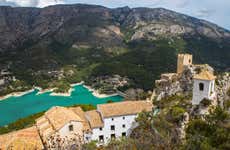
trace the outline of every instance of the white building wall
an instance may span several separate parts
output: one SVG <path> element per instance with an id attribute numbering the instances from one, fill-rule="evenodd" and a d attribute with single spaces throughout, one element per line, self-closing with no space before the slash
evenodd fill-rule
<path id="1" fill-rule="evenodd" d="M 109 142 L 111 138 L 111 134 L 115 134 L 116 138 L 122 137 L 122 133 L 125 132 L 127 137 L 131 132 L 130 128 L 131 130 L 135 124 L 135 118 L 138 116 L 136 115 L 129 115 L 125 116 L 113 117 L 108 118 L 104 118 L 104 128 L 103 126 L 101 131 L 100 128 L 98 128 L 92 129 L 92 140 L 98 140 L 100 145 L 99 136 L 102 135 L 104 136 L 104 143 L 100 143 L 102 144 L 105 144 Z M 114 125 L 115 127 L 115 131 L 111 130 L 111 126 Z M 125 125 L 125 127 L 122 126 Z"/>
<path id="2" fill-rule="evenodd" d="M 90 132 L 85 132 L 84 135 L 84 143 L 88 143 L 88 142 L 92 141 L 92 133 Z"/>
<path id="3" fill-rule="evenodd" d="M 202 101 L 205 98 L 212 99 L 213 95 L 215 94 L 214 89 L 215 84 L 215 80 L 210 80 L 212 81 L 206 80 L 202 80 L 194 79 L 193 88 L 193 93 L 192 104 L 195 105 L 199 104 L 201 100 Z M 200 91 L 199 86 L 200 83 L 203 83 L 204 85 L 204 90 L 202 91 Z"/>
<path id="4" fill-rule="evenodd" d="M 74 133 L 78 134 L 82 136 L 83 134 L 83 126 L 82 122 L 72 121 L 68 123 L 64 126 L 58 131 L 60 136 L 64 138 L 66 136 L 68 136 L 72 134 L 73 133 Z M 69 128 L 70 125 L 73 125 L 73 131 L 70 131 Z"/>
<path id="5" fill-rule="evenodd" d="M 0 85 L 4 85 L 5 84 L 5 80 L 4 79 L 0 79 Z"/>

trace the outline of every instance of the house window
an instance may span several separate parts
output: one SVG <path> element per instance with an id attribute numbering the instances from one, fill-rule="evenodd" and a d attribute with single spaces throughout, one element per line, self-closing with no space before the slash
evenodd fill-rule
<path id="1" fill-rule="evenodd" d="M 110 119 L 113 121 L 114 119 L 115 118 Z"/>
<path id="2" fill-rule="evenodd" d="M 111 127 L 111 130 L 115 130 L 115 126 L 113 124 Z"/>
<path id="3" fill-rule="evenodd" d="M 73 125 L 69 125 L 69 131 L 73 131 Z"/>
<path id="4" fill-rule="evenodd" d="M 126 137 L 126 132 L 123 132 L 122 135 L 122 137 Z"/>
<path id="5" fill-rule="evenodd" d="M 99 137 L 99 142 L 104 142 L 104 137 L 105 136 L 101 135 Z"/>
<path id="6" fill-rule="evenodd" d="M 99 128 L 101 132 L 102 130 L 101 126 L 100 128 Z"/>
<path id="7" fill-rule="evenodd" d="M 123 120 L 125 120 L 125 117 L 123 117 Z"/>
<path id="8" fill-rule="evenodd" d="M 122 127 L 125 128 L 125 124 L 123 124 Z"/>
<path id="9" fill-rule="evenodd" d="M 202 91 L 204 90 L 204 84 L 203 83 L 199 83 L 199 90 Z"/>
<path id="10" fill-rule="evenodd" d="M 116 138 L 115 134 L 111 134 L 111 138 L 112 140 Z"/>

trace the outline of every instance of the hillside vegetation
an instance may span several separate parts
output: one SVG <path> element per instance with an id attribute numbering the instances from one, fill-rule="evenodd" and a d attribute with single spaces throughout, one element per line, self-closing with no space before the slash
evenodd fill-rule
<path id="1" fill-rule="evenodd" d="M 92 78 L 100 76 L 117 74 L 130 79 L 130 88 L 139 88 L 150 91 L 153 87 L 153 83 L 159 76 L 162 72 L 175 72 L 176 60 L 177 53 L 185 52 L 193 54 L 195 63 L 207 63 L 214 67 L 219 71 L 229 69 L 230 63 L 230 55 L 229 51 L 230 47 L 230 32 L 214 24 L 168 10 L 161 8 L 152 9 L 146 8 L 123 8 L 111 9 L 99 6 L 87 5 L 58 5 L 41 9 L 33 8 L 22 8 L 0 7 L 0 26 L 1 38 L 0 49 L 0 69 L 8 68 L 13 74 L 18 79 L 29 86 L 34 85 L 46 88 L 52 86 L 51 82 L 60 80 L 52 72 L 59 71 L 67 66 L 72 66 L 73 74 L 66 76 L 64 84 L 84 80 L 90 84 Z M 5 88 L 1 88 L 2 92 L 10 91 L 6 84 Z"/>

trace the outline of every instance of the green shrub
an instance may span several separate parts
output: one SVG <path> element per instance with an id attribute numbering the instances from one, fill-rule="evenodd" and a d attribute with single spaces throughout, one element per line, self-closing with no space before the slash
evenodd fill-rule
<path id="1" fill-rule="evenodd" d="M 58 82 L 54 85 L 57 89 L 54 90 L 55 93 L 64 93 L 68 92 L 71 87 L 69 83 L 65 81 L 61 81 L 59 82 Z"/>
<path id="2" fill-rule="evenodd" d="M 227 94 L 230 98 L 230 87 L 227 91 Z"/>
<path id="3" fill-rule="evenodd" d="M 225 109 L 229 109 L 230 107 L 230 99 L 226 100 L 224 102 L 224 107 Z"/>
<path id="4" fill-rule="evenodd" d="M 190 121 L 186 130 L 186 132 L 190 134 L 194 134 L 195 135 L 197 133 L 204 135 L 210 134 L 208 133 L 212 131 L 212 130 L 211 128 L 206 121 L 199 119 L 195 119 L 191 121 Z"/>
<path id="5" fill-rule="evenodd" d="M 81 107 L 83 111 L 87 111 L 94 110 L 97 108 L 93 105 L 91 104 L 75 104 L 77 105 L 67 106 L 70 107 Z"/>
<path id="6" fill-rule="evenodd" d="M 184 109 L 180 107 L 175 106 L 175 107 L 172 108 L 170 112 L 170 114 L 174 122 L 179 122 L 182 118 L 183 120 L 184 113 L 186 112 L 185 109 Z"/>
<path id="7" fill-rule="evenodd" d="M 133 139 L 129 138 L 120 138 L 122 139 L 112 140 L 110 141 L 108 145 L 103 148 L 106 150 L 135 150 L 139 148 L 137 148 L 138 146 L 136 142 L 135 144 L 135 142 Z"/>
<path id="8" fill-rule="evenodd" d="M 36 122 L 34 121 L 45 113 L 43 112 L 41 112 L 36 114 L 23 118 L 22 118 L 14 122 L 7 125 L 8 126 L 0 127 L 0 134 L 9 133 L 7 132 L 12 132 L 12 131 L 21 129 L 31 126 Z"/>
<path id="9" fill-rule="evenodd" d="M 96 146 L 97 141 L 92 141 L 88 143 L 82 145 L 82 150 L 96 150 L 97 148 L 97 144 Z"/>
<path id="10" fill-rule="evenodd" d="M 113 103 L 113 101 L 112 100 L 108 100 L 107 103 Z"/>
<path id="11" fill-rule="evenodd" d="M 210 106 L 211 104 L 211 100 L 206 98 L 205 98 L 199 103 L 206 107 Z"/>
<path id="12" fill-rule="evenodd" d="M 215 149 L 222 150 L 229 149 L 230 147 L 229 136 L 230 138 L 229 125 L 229 113 L 218 106 L 215 110 L 210 111 L 210 114 L 206 116 L 202 119 L 195 119 L 191 120 L 188 124 L 188 126 L 186 129 L 186 142 L 184 145 L 184 149 L 203 149 L 201 150 Z"/>

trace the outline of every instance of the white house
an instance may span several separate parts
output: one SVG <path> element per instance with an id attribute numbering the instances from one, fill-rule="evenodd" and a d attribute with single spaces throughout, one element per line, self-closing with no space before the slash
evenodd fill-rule
<path id="1" fill-rule="evenodd" d="M 81 108 L 79 107 L 66 108 L 62 107 L 54 107 L 47 111 L 44 116 L 36 120 L 36 125 L 43 142 L 49 147 L 55 149 L 55 145 L 75 145 L 92 141 L 98 141 L 98 145 L 106 144 L 112 139 L 129 136 L 133 128 L 137 126 L 135 119 L 140 112 L 144 111 L 152 111 L 153 106 L 151 102 L 145 101 L 124 101 L 122 102 L 110 103 L 97 105 L 97 109 L 95 110 L 83 112 Z"/>
<path id="2" fill-rule="evenodd" d="M 133 128 L 137 126 L 135 119 L 137 117 L 138 113 L 142 112 L 144 110 L 148 111 L 152 111 L 153 106 L 151 102 L 143 101 L 126 101 L 122 102 L 106 104 L 103 104 L 97 105 L 97 110 L 89 112 L 86 112 L 86 116 L 89 120 L 90 124 L 92 123 L 91 119 L 96 117 L 92 117 L 97 115 L 97 120 L 102 121 L 100 122 L 98 121 L 98 126 L 92 126 L 91 124 L 92 133 L 91 140 L 95 140 L 99 141 L 99 144 L 104 144 L 108 143 L 111 139 L 129 136 Z"/>
<path id="3" fill-rule="evenodd" d="M 69 143 L 73 143 L 75 145 L 79 144 L 78 145 L 82 144 L 84 131 L 88 130 L 86 125 L 85 127 L 84 121 L 80 116 L 70 109 L 64 107 L 60 107 L 56 106 L 57 107 L 53 107 L 49 110 L 41 117 L 36 120 L 36 126 L 37 128 L 44 145 L 50 149 L 56 149 L 60 144 L 64 146 L 65 145 L 69 145 Z"/>
<path id="4" fill-rule="evenodd" d="M 210 100 L 214 100 L 216 96 L 215 89 L 215 78 L 216 78 L 213 74 L 208 71 L 202 71 L 202 72 L 194 76 L 193 90 L 193 94 L 192 103 L 193 105 L 197 105 L 205 98 L 209 99 Z"/>

